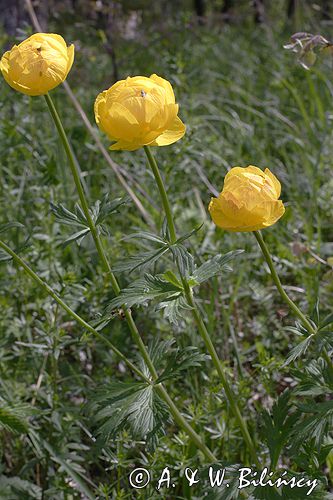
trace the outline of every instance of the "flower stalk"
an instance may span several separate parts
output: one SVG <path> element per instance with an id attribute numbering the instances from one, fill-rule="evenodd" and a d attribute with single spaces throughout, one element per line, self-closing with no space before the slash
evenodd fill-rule
<path id="1" fill-rule="evenodd" d="M 165 213 L 167 221 L 170 238 L 170 243 L 173 244 L 175 243 L 177 239 L 175 226 L 174 222 L 171 208 L 162 177 L 159 170 L 157 163 L 148 146 L 144 146 L 144 150 L 146 154 L 147 158 L 155 179 L 160 195 Z"/>
<path id="2" fill-rule="evenodd" d="M 289 307 L 292 312 L 299 318 L 301 322 L 308 332 L 312 335 L 317 335 L 317 329 L 313 325 L 298 307 L 290 298 L 285 291 L 278 275 L 268 248 L 266 244 L 260 231 L 254 231 L 253 233 L 259 245 L 263 255 L 270 270 L 272 278 L 279 293 L 281 297 Z M 323 358 L 324 358 L 332 376 L 333 376 L 333 364 L 325 348 L 324 348 L 322 352 Z"/>
<path id="3" fill-rule="evenodd" d="M 212 359 L 214 365 L 218 373 L 233 414 L 237 421 L 254 463 L 260 468 L 260 463 L 251 437 L 245 421 L 242 416 L 234 393 L 230 385 L 208 331 L 203 321 L 195 301 L 191 290 L 185 277 L 181 275 L 186 298 L 192 309 L 192 313 L 198 328 L 198 330 Z M 164 184 L 155 159 L 148 146 L 144 146 L 144 150 L 158 187 L 163 206 L 168 224 L 171 245 L 177 240 L 176 230 L 170 204 Z"/>
<path id="4" fill-rule="evenodd" d="M 111 266 L 107 257 L 97 228 L 92 218 L 87 200 L 82 185 L 76 159 L 59 116 L 52 100 L 48 93 L 45 97 L 50 113 L 54 121 L 68 159 L 71 171 L 78 194 L 82 208 L 90 230 L 99 256 L 104 270 L 108 275 L 113 289 L 116 295 L 119 295 L 120 289 L 118 282 L 113 273 Z M 151 373 L 156 379 L 157 373 L 151 361 L 146 348 L 143 343 L 131 314 L 125 307 L 124 309 L 125 316 L 132 335 L 139 348 L 140 352 L 144 359 Z"/>
<path id="5" fill-rule="evenodd" d="M 15 263 L 22 267 L 29 277 L 34 281 L 64 309 L 74 320 L 104 343 L 121 359 L 126 363 L 129 368 L 148 384 L 153 382 L 124 355 L 114 346 L 112 342 L 95 329 L 67 305 L 55 291 L 30 268 L 26 262 L 0 239 L 0 246 L 6 253 L 10 255 Z M 169 407 L 170 412 L 179 426 L 187 433 L 192 441 L 210 462 L 217 462 L 216 458 L 213 454 L 203 442 L 198 434 L 192 428 L 181 414 L 162 384 L 156 384 L 154 388 Z"/>
<path id="6" fill-rule="evenodd" d="M 71 171 L 77 190 L 82 208 L 92 235 L 96 248 L 104 269 L 107 273 L 110 279 L 111 285 L 116 295 L 119 295 L 121 289 L 116 278 L 113 273 L 112 268 L 106 254 L 97 228 L 91 216 L 88 203 L 82 186 L 76 158 L 71 147 L 59 116 L 50 96 L 46 94 L 45 99 L 57 129 L 68 159 Z M 209 462 L 216 462 L 217 459 L 194 430 L 187 422 L 178 409 L 170 397 L 162 384 L 157 384 L 156 389 L 160 396 L 168 406 L 171 413 L 177 423 L 189 436 L 198 449 L 200 449 Z M 139 332 L 131 314 L 130 310 L 123 306 L 125 317 L 132 336 L 150 372 L 153 381 L 158 378 L 158 374 L 153 364 L 146 347 L 142 340 Z"/>

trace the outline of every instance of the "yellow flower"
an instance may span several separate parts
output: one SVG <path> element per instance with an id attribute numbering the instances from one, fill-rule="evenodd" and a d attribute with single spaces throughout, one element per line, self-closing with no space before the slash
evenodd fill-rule
<path id="1" fill-rule="evenodd" d="M 5 79 L 10 86 L 16 90 L 31 96 L 43 95 L 63 82 L 66 78 L 72 66 L 74 57 L 74 45 L 67 47 L 66 43 L 60 35 L 45 33 L 36 33 L 8 51 L 2 57 L 0 63 L 0 68 Z"/>
<path id="2" fill-rule="evenodd" d="M 285 210 L 283 203 L 279 198 L 281 191 L 281 185 L 277 178 L 266 168 L 264 172 L 259 168 L 254 166 L 243 167 L 235 167 L 230 170 L 225 177 L 223 189 L 217 198 L 212 198 L 209 205 L 209 209 L 213 222 L 218 226 L 228 231 L 237 232 L 245 232 L 254 231 L 268 227 L 274 224 L 284 214 Z"/>
<path id="3" fill-rule="evenodd" d="M 145 145 L 158 146 L 165 146 L 173 143 L 182 138 L 185 133 L 185 126 L 177 115 L 179 106 L 175 102 L 175 97 L 171 84 L 166 80 L 154 74 L 149 78 L 141 76 L 131 77 L 117 82 L 107 90 L 98 95 L 94 107 L 96 123 L 106 133 L 110 140 L 116 142 L 109 149 L 116 150 L 135 150 Z"/>

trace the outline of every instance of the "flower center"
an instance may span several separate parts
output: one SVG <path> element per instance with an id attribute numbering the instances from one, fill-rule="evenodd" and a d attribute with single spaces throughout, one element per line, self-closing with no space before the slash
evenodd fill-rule
<path id="1" fill-rule="evenodd" d="M 141 97 L 144 97 L 142 98 L 146 97 L 147 93 L 143 90 L 141 90 L 140 93 Z"/>

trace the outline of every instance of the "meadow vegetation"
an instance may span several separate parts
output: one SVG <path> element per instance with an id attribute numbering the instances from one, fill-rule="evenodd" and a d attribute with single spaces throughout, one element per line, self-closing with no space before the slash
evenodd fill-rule
<path id="1" fill-rule="evenodd" d="M 332 108 L 333 86 L 332 57 L 326 57 L 307 72 L 283 46 L 296 29 L 275 10 L 276 22 L 256 26 L 251 22 L 199 25 L 188 12 L 153 21 L 148 14 L 136 27 L 135 36 L 119 36 L 115 41 L 119 78 L 156 73 L 171 81 L 187 132 L 183 139 L 166 148 L 153 148 L 167 189 L 179 237 L 195 231 L 183 242 L 198 266 L 218 255 L 241 249 L 224 268 L 195 291 L 195 298 L 238 401 L 262 464 L 319 479 L 320 484 L 310 498 L 329 498 L 333 473 L 332 408 L 333 377 L 321 354 L 323 348 L 332 351 L 333 241 L 333 117 Z M 205 469 L 208 461 L 175 422 L 162 404 L 151 412 L 158 425 L 148 440 L 144 411 L 136 409 L 135 422 L 113 418 L 117 408 L 133 404 L 133 393 L 121 394 L 121 383 L 131 384 L 138 377 L 98 339 L 81 327 L 1 250 L 0 257 L 0 395 L 1 455 L 0 498 L 44 499 L 89 498 L 85 488 L 97 498 L 134 498 L 127 476 L 134 467 L 147 467 L 157 479 L 166 465 L 180 477 L 185 467 Z M 78 313 L 93 325 L 145 373 L 146 368 L 118 307 L 103 324 L 103 312 L 114 297 L 108 274 L 103 269 L 91 236 L 72 237 L 81 227 L 70 222 L 62 206 L 73 213 L 78 199 L 67 159 L 43 97 L 29 97 L 17 93 L 1 81 L 0 104 L 0 236 Z M 166 370 L 165 385 L 172 399 L 223 466 L 232 468 L 252 462 L 214 367 L 188 307 L 181 308 L 180 315 L 151 303 L 132 307 L 132 313 L 145 344 L 150 348 L 159 374 Z M 131 257 L 157 248 L 155 241 L 130 236 L 144 231 L 165 236 L 164 212 L 143 150 L 109 152 L 149 215 L 147 221 L 122 188 L 70 102 L 61 85 L 51 93 L 79 162 L 90 205 L 123 197 L 115 212 L 106 210 L 101 232 L 104 245 L 122 289 L 146 273 L 154 275 L 177 270 L 171 253 L 130 273 Z M 266 166 L 280 179 L 286 211 L 280 222 L 262 232 L 289 297 L 323 330 L 317 338 L 308 340 L 297 319 L 280 298 L 252 233 L 227 233 L 213 225 L 207 209 L 211 197 L 222 189 L 224 176 L 232 166 Z M 50 20 L 49 32 L 60 33 L 76 46 L 76 57 L 68 81 L 92 122 L 95 96 L 114 82 L 113 68 L 100 31 L 94 26 L 65 16 Z M 233 485 L 215 490 L 202 483 L 190 488 L 182 476 L 171 492 L 156 491 L 154 483 L 135 493 L 135 498 L 210 498 L 235 499 L 241 494 Z M 298 30 L 328 35 L 329 24 L 322 24 L 315 11 L 305 9 Z M 248 498 L 275 498 L 271 488 L 245 492 Z M 289 490 L 283 498 L 308 498 L 303 491 Z M 1 32 L 1 47 L 14 42 Z M 4 229 L 10 221 L 22 224 Z M 105 146 L 110 146 L 107 138 L 100 134 Z"/>

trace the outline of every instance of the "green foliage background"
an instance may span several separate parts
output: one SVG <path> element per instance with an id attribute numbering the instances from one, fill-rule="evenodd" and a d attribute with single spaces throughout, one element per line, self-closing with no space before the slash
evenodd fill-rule
<path id="1" fill-rule="evenodd" d="M 310 6 L 300 9 L 292 26 L 276 1 L 265 24 L 257 26 L 241 9 L 236 23 L 223 24 L 209 17 L 206 25 L 199 26 L 189 8 L 164 15 L 156 8 L 124 12 L 123 19 L 137 15 L 134 35 L 119 27 L 111 37 L 120 76 L 156 73 L 172 81 L 180 108 L 180 115 L 187 126 L 186 138 L 171 147 L 155 150 L 181 234 L 203 225 L 186 243 L 199 265 L 216 254 L 238 249 L 246 250 L 232 262 L 233 272 L 219 275 L 203 285 L 197 297 L 210 333 L 233 382 L 241 407 L 264 462 L 275 461 L 276 450 L 283 450 L 278 466 L 320 478 L 327 493 L 332 476 L 332 382 L 312 345 L 289 365 L 283 364 L 299 340 L 295 332 L 286 328 L 296 323 L 277 294 L 252 234 L 227 234 L 214 227 L 206 211 L 210 196 L 222 187 L 224 175 L 232 165 L 269 167 L 282 182 L 286 214 L 276 225 L 264 232 L 283 282 L 302 309 L 309 314 L 319 301 L 321 319 L 332 312 L 333 276 L 333 204 L 332 59 L 323 60 L 307 73 L 282 46 L 297 29 L 328 35 L 333 25 L 321 23 L 320 14 Z M 126 477 L 135 466 L 149 467 L 156 478 L 166 465 L 180 475 L 185 466 L 199 467 L 202 459 L 184 434 L 164 417 L 166 434 L 154 449 L 147 448 L 141 437 L 124 428 L 107 440 L 100 437 L 94 407 L 86 404 L 111 383 L 133 381 L 127 368 L 69 318 L 1 253 L 0 282 L 0 352 L 1 498 L 80 498 L 75 473 L 85 479 L 98 498 L 134 498 Z M 4 237 L 83 318 L 96 321 L 114 295 L 102 273 L 92 241 L 87 237 L 79 244 L 61 245 L 71 233 L 51 212 L 50 203 L 61 203 L 73 211 L 77 198 L 64 153 L 42 97 L 32 98 L 16 93 L 1 81 L 0 104 L 0 222 L 20 221 L 25 227 L 8 230 Z M 200 368 L 193 366 L 166 384 L 177 404 L 225 465 L 243 464 L 248 460 L 238 428 L 230 414 L 217 375 L 208 358 Z M 68 80 L 85 110 L 93 121 L 93 103 L 97 93 L 113 84 L 113 71 L 103 32 L 94 18 L 85 20 L 65 11 L 50 20 L 50 31 L 58 32 L 76 46 L 76 60 Z M 92 203 L 108 194 L 112 199 L 125 195 L 60 87 L 51 92 L 81 165 Z M 191 345 L 206 353 L 189 313 L 185 309 L 177 325 L 170 324 L 161 311 L 148 306 L 132 309 L 145 343 L 174 339 L 179 350 Z M 140 251 L 140 241 L 124 238 L 131 233 L 149 229 L 132 202 L 127 202 L 106 220 L 108 254 L 114 264 Z M 159 228 L 163 221 L 155 186 L 142 151 L 111 154 Z M 130 359 L 139 359 L 125 323 L 117 316 L 102 330 Z M 189 489 L 180 477 L 171 498 L 203 498 L 204 487 Z M 153 485 L 136 493 L 135 498 L 168 498 L 168 493 L 156 492 Z M 149 270 L 157 274 L 173 267 L 169 256 Z M 141 274 L 118 273 L 122 288 Z M 2 45 L 13 42 L 1 33 Z M 228 498 L 220 491 L 215 498 Z"/>

